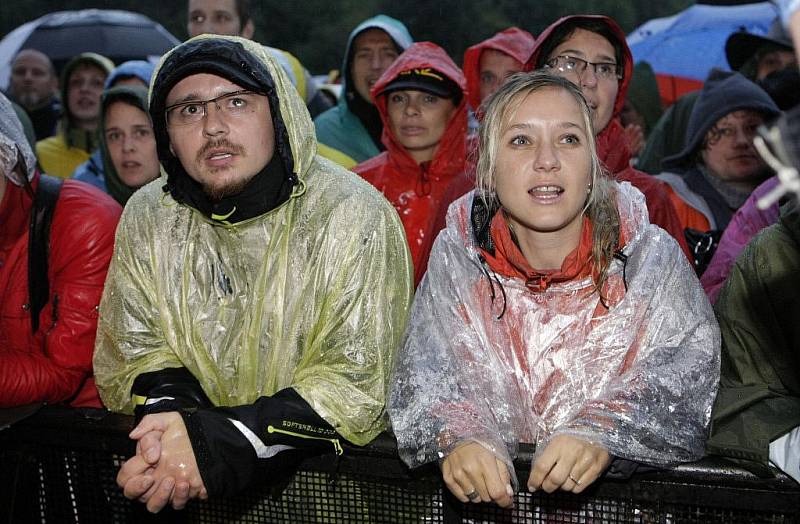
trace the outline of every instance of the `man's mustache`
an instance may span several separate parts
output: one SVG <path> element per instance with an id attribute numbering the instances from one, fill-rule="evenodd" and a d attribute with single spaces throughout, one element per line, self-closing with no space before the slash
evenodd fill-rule
<path id="1" fill-rule="evenodd" d="M 219 139 L 221 140 L 208 141 L 201 147 L 196 156 L 197 162 L 202 162 L 210 151 L 217 149 L 224 149 L 228 150 L 233 154 L 244 156 L 245 152 L 244 148 L 241 145 L 235 144 L 226 139 Z"/>

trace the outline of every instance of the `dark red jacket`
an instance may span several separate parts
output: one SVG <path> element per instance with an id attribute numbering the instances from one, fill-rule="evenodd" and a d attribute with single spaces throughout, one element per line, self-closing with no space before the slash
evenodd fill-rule
<path id="1" fill-rule="evenodd" d="M 73 406 L 101 406 L 92 374 L 92 362 L 99 305 L 107 270 L 112 254 L 115 230 L 122 208 L 111 197 L 84 183 L 65 180 L 54 213 L 50 234 L 49 271 L 50 299 L 41 312 L 38 332 L 32 334 L 28 308 L 28 240 L 32 199 L 23 188 L 8 182 L 0 207 L 0 408 L 35 402 L 68 402 Z M 39 174 L 32 180 L 33 188 L 38 187 Z"/>
<path id="2" fill-rule="evenodd" d="M 677 240 L 687 257 L 691 257 L 675 205 L 687 205 L 677 198 L 672 198 L 667 184 L 630 166 L 631 152 L 626 142 L 619 116 L 625 101 L 629 84 L 633 73 L 633 59 L 623 31 L 613 19 L 599 15 L 576 15 L 563 17 L 546 28 L 537 39 L 535 48 L 530 58 L 529 69 L 535 69 L 542 66 L 547 57 L 540 57 L 541 48 L 556 28 L 567 22 L 580 19 L 602 21 L 615 34 L 622 46 L 624 74 L 620 81 L 611 121 L 596 137 L 598 155 L 605 166 L 616 180 L 629 182 L 644 194 L 651 223 L 661 227 Z"/>
<path id="3" fill-rule="evenodd" d="M 480 60 L 482 52 L 486 49 L 491 49 L 505 53 L 524 65 L 527 64 L 535 46 L 535 38 L 527 31 L 515 27 L 511 27 L 496 34 L 492 37 L 468 48 L 464 54 L 463 63 L 463 70 L 469 94 L 468 99 L 471 109 L 476 110 L 480 105 Z"/>
<path id="4" fill-rule="evenodd" d="M 409 47 L 378 80 L 372 90 L 372 94 L 384 124 L 382 140 L 387 149 L 379 155 L 356 166 L 353 170 L 383 193 L 386 198 L 395 206 L 403 223 L 414 265 L 415 285 L 419 283 L 427 268 L 428 257 L 434 240 L 444 222 L 442 217 L 451 201 L 444 201 L 446 192 L 453 199 L 461 195 L 448 190 L 452 183 L 467 172 L 466 161 L 466 140 L 467 124 L 466 95 L 462 98 L 447 127 L 432 160 L 422 164 L 417 163 L 391 132 L 387 111 L 387 95 L 379 93 L 402 72 L 418 68 L 432 68 L 450 78 L 465 92 L 466 82 L 462 72 L 450 58 L 443 49 L 429 42 L 418 42 Z"/>

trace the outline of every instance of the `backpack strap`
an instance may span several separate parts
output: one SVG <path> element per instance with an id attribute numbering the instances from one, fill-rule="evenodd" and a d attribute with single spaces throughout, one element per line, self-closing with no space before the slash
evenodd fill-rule
<path id="1" fill-rule="evenodd" d="M 41 174 L 39 179 L 39 183 L 34 199 L 30 224 L 28 250 L 28 281 L 29 309 L 31 316 L 32 333 L 36 333 L 39 327 L 39 314 L 49 300 L 49 282 L 48 273 L 50 229 L 56 205 L 63 183 L 62 179 Z"/>

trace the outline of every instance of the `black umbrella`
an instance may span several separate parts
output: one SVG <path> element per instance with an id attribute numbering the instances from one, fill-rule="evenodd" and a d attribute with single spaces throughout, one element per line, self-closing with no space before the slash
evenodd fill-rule
<path id="1" fill-rule="evenodd" d="M 62 11 L 49 14 L 22 25 L 11 32 L 0 42 L 0 85 L 7 85 L 11 61 L 19 50 L 29 48 L 37 49 L 49 56 L 58 72 L 72 56 L 89 51 L 104 55 L 118 64 L 126 60 L 141 59 L 159 56 L 181 42 L 159 24 L 142 14 L 119 10 L 86 9 L 77 11 Z"/>

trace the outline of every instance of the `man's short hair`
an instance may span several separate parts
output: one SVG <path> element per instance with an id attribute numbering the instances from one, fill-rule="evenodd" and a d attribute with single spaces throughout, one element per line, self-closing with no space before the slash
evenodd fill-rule
<path id="1" fill-rule="evenodd" d="M 19 50 L 14 56 L 11 63 L 13 67 L 13 65 L 18 59 L 20 54 L 26 51 L 35 51 L 41 53 L 45 57 L 48 66 L 48 70 L 51 76 L 57 78 L 57 73 L 52 61 L 46 54 L 34 48 L 25 48 Z"/>

